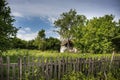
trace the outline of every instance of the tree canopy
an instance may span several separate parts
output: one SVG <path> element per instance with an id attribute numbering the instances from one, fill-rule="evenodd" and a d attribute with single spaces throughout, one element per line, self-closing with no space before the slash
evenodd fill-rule
<path id="1" fill-rule="evenodd" d="M 116 22 L 113 21 L 114 17 L 111 15 L 105 15 L 105 16 L 97 18 L 96 17 L 88 21 L 87 25 L 84 27 L 82 27 L 78 28 L 76 32 L 75 33 L 74 37 L 75 37 L 74 41 L 78 48 L 81 49 L 82 52 L 86 52 L 99 53 L 105 53 L 110 52 L 114 49 L 112 49 L 113 47 L 112 42 L 112 38 L 116 36 L 118 32 L 117 31 Z"/>
<path id="2" fill-rule="evenodd" d="M 80 52 L 89 53 L 109 53 L 113 51 L 113 48 L 116 48 L 116 50 L 118 50 L 120 37 L 119 38 L 120 34 L 120 19 L 119 22 L 114 21 L 114 16 L 112 15 L 105 15 L 101 17 L 93 17 L 92 19 L 88 19 L 83 15 L 78 15 L 76 11 L 71 9 L 69 12 L 64 13 L 60 15 L 60 19 L 59 17 L 58 20 L 55 21 L 55 25 L 58 29 L 59 27 L 59 31 L 58 31 L 61 36 L 65 38 L 71 39 L 71 40 L 76 48 L 78 48 Z"/>
<path id="3" fill-rule="evenodd" d="M 10 48 L 12 44 L 12 40 L 16 35 L 17 30 L 16 27 L 13 26 L 13 22 L 15 21 L 11 15 L 10 16 L 11 12 L 10 7 L 6 5 L 8 5 L 9 4 L 5 1 L 7 0 L 1 0 L 0 3 L 0 52 L 4 51 Z"/>
<path id="4" fill-rule="evenodd" d="M 37 49 L 44 50 L 45 50 L 45 46 L 46 48 L 45 43 L 45 29 L 44 31 L 43 29 L 39 31 L 37 37 L 36 36 L 35 41 L 34 44 L 39 48 Z"/>
<path id="5" fill-rule="evenodd" d="M 86 21 L 86 17 L 83 15 L 77 15 L 77 14 L 76 10 L 71 9 L 69 12 L 65 12 L 60 15 L 60 18 L 57 18 L 59 19 L 54 22 L 55 26 L 55 27 L 59 29 L 57 32 L 59 33 L 61 40 L 62 41 L 67 40 L 68 42 L 67 46 L 69 49 L 70 45 L 69 41 L 71 41 L 73 37 L 74 30 L 75 30 L 77 26 L 83 26 L 85 21 Z"/>

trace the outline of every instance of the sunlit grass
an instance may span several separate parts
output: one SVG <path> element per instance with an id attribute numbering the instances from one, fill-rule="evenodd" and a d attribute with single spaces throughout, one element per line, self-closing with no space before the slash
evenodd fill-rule
<path id="1" fill-rule="evenodd" d="M 33 50 L 32 50 L 18 49 L 16 50 L 10 50 L 3 54 L 3 56 L 28 56 L 39 57 L 43 57 L 47 58 L 52 57 L 66 57 L 79 58 L 88 58 L 92 57 L 92 58 L 96 57 L 100 58 L 101 57 L 111 57 L 112 53 L 106 54 L 100 54 L 86 53 L 66 53 L 68 52 L 64 53 L 60 53 L 56 51 L 47 51 Z M 120 54 L 115 54 L 115 56 L 120 56 Z"/>
<path id="2" fill-rule="evenodd" d="M 33 50 L 20 49 L 17 49 L 13 50 L 8 50 L 7 52 L 3 53 L 3 57 L 5 61 L 6 59 L 6 57 L 9 56 L 10 57 L 10 61 L 13 62 L 17 62 L 19 57 L 23 57 L 21 58 L 28 57 L 28 55 L 31 59 L 32 57 L 36 59 L 41 58 L 39 59 L 44 58 L 44 60 L 52 58 L 54 60 L 56 60 L 56 58 L 99 58 L 99 59 L 103 57 L 111 57 L 112 54 L 108 53 L 110 54 L 100 54 L 86 53 L 70 53 L 64 52 L 66 53 L 60 53 L 57 51 L 47 51 Z M 120 54 L 115 54 L 115 56 L 120 56 Z"/>

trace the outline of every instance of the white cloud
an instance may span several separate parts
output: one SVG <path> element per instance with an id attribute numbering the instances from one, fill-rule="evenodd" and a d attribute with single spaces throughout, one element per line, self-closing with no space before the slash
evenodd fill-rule
<path id="1" fill-rule="evenodd" d="M 34 38 L 36 37 L 38 32 L 36 31 L 37 32 L 32 32 L 30 28 L 29 27 L 25 27 L 27 28 L 20 29 L 17 34 L 17 37 L 21 39 L 29 41 L 28 40 L 36 39 Z"/>
<path id="2" fill-rule="evenodd" d="M 93 17 L 94 16 L 102 16 L 109 13 L 110 14 L 112 14 L 120 18 L 119 13 L 120 13 L 119 8 L 120 10 L 119 3 L 120 5 L 119 1 L 115 1 L 111 0 L 109 2 L 111 3 L 107 4 L 109 0 L 95 1 L 97 0 L 88 1 L 90 0 L 85 1 L 87 0 L 58 0 L 60 1 L 56 0 L 8 0 L 10 6 L 14 15 L 19 17 L 28 16 L 38 16 L 36 17 L 45 16 L 57 16 L 57 18 L 60 14 L 69 10 L 72 8 L 72 9 L 76 9 L 80 14 L 84 14 L 84 12 L 87 17 L 88 17 L 92 16 L 90 15 L 91 13 Z M 22 13 L 23 15 L 21 15 Z M 19 12 L 21 13 L 18 13 Z"/>
<path id="3" fill-rule="evenodd" d="M 25 34 L 26 32 L 26 31 L 21 29 L 17 32 L 20 33 Z"/>
<path id="4" fill-rule="evenodd" d="M 31 28 L 27 27 L 23 29 L 27 30 L 25 31 L 31 31 Z"/>
<path id="5" fill-rule="evenodd" d="M 30 40 L 35 39 L 35 38 L 37 35 L 36 31 L 35 33 L 30 33 L 22 34 L 18 33 L 17 36 L 18 38 L 29 41 Z"/>
<path id="6" fill-rule="evenodd" d="M 13 12 L 12 15 L 16 17 L 23 17 L 23 15 L 21 13 L 17 12 Z"/>
<path id="7" fill-rule="evenodd" d="M 35 39 L 36 35 L 37 37 L 38 31 L 35 32 L 31 31 L 31 28 L 27 27 L 23 28 L 22 28 L 18 31 L 17 36 L 19 38 L 23 40 L 28 40 L 26 41 L 30 40 Z M 57 29 L 53 28 L 51 28 L 47 30 L 46 29 L 45 33 L 47 36 L 45 37 L 54 37 L 60 39 L 60 36 L 58 35 L 59 34 L 53 31 Z"/>

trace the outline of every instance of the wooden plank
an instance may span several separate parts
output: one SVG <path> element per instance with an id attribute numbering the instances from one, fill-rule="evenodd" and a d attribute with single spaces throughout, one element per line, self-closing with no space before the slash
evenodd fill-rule
<path id="1" fill-rule="evenodd" d="M 73 59 L 73 71 L 77 72 L 76 71 L 76 59 Z"/>
<path id="2" fill-rule="evenodd" d="M 34 58 L 32 56 L 32 62 L 31 60 L 32 64 L 32 80 L 34 80 Z"/>
<path id="3" fill-rule="evenodd" d="M 15 65 L 12 65 L 12 72 L 13 76 L 12 74 L 13 80 L 17 80 L 15 78 Z"/>
<path id="4" fill-rule="evenodd" d="M 1 70 L 0 74 L 1 76 L 1 80 L 5 80 L 3 78 L 3 60 L 1 56 L 0 58 L 0 69 L 1 67 L 0 71 Z"/>
<path id="5" fill-rule="evenodd" d="M 81 73 L 82 69 L 81 70 L 82 67 L 82 60 L 83 59 L 79 58 L 79 70 Z"/>
<path id="6" fill-rule="evenodd" d="M 77 57 L 76 59 L 76 72 L 80 71 L 79 70 L 79 61 Z"/>
<path id="7" fill-rule="evenodd" d="M 36 66 L 38 71 L 37 72 L 36 80 L 38 80 L 40 77 L 41 75 L 42 77 L 41 72 L 41 68 L 40 70 L 41 65 L 40 61 L 40 57 L 38 57 L 38 62 L 37 60 Z"/>
<path id="8" fill-rule="evenodd" d="M 27 67 L 26 65 L 27 69 L 27 74 L 31 73 L 30 72 L 30 57 L 28 55 L 27 60 Z M 27 76 L 27 78 L 28 78 L 28 77 Z"/>
<path id="9" fill-rule="evenodd" d="M 10 70 L 10 59 L 11 58 L 7 57 L 7 80 L 11 79 L 10 78 L 9 74 Z"/>
<path id="10" fill-rule="evenodd" d="M 66 59 L 66 74 L 68 71 L 68 56 Z"/>
<path id="11" fill-rule="evenodd" d="M 54 61 L 54 78 L 57 78 L 57 61 Z"/>
<path id="12" fill-rule="evenodd" d="M 62 78 L 65 72 L 65 60 L 66 59 L 62 58 L 62 64 L 61 62 L 62 68 Z"/>
<path id="13" fill-rule="evenodd" d="M 53 69 L 53 62 L 52 58 L 50 58 L 49 65 L 49 77 L 50 75 L 49 79 L 51 80 L 53 76 L 53 71 L 52 73 Z"/>
<path id="14" fill-rule="evenodd" d="M 46 80 L 49 80 L 49 72 L 48 68 L 49 70 L 48 60 L 47 58 L 45 65 L 46 63 L 45 67 L 46 66 L 45 74 L 46 76 Z"/>
<path id="15" fill-rule="evenodd" d="M 59 58 L 58 59 L 58 80 L 62 79 L 61 78 L 61 62 Z"/>
<path id="16" fill-rule="evenodd" d="M 41 72 L 43 77 L 45 77 L 45 72 L 44 68 L 45 64 L 44 61 L 44 57 L 42 57 L 41 62 L 41 64 L 42 72 Z"/>
<path id="17" fill-rule="evenodd" d="M 19 72 L 19 80 L 22 80 L 22 59 L 20 57 L 18 60 Z"/>
<path id="18" fill-rule="evenodd" d="M 70 57 L 69 64 L 69 69 L 70 71 L 74 71 L 73 68 L 73 61 L 72 57 Z"/>
<path id="19" fill-rule="evenodd" d="M 55 80 L 58 79 L 58 62 L 57 58 L 55 58 L 54 65 L 54 70 L 53 68 L 54 74 L 53 76 Z"/>
<path id="20" fill-rule="evenodd" d="M 24 79 L 26 76 L 26 57 L 25 56 L 21 59 L 23 59 L 23 70 L 22 68 L 23 72 L 22 74 Z"/>

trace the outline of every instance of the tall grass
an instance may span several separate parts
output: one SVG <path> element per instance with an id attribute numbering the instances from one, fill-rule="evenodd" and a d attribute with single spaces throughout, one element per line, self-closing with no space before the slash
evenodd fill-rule
<path id="1" fill-rule="evenodd" d="M 98 57 L 96 58 L 107 57 L 111 57 L 112 54 L 111 53 L 107 54 L 108 53 L 104 54 L 100 54 L 86 53 L 70 53 L 66 52 L 64 53 L 60 53 L 57 51 L 47 51 L 33 50 L 19 49 L 15 49 L 13 50 L 8 50 L 8 51 L 3 53 L 3 57 L 9 56 L 11 58 L 11 62 L 16 62 L 19 56 L 20 57 L 27 57 L 27 56 L 36 58 L 36 57 L 51 58 L 60 58 L 64 57 L 64 58 L 68 57 L 73 58 L 93 58 Z M 120 56 L 120 54 L 115 54 L 115 56 Z"/>

